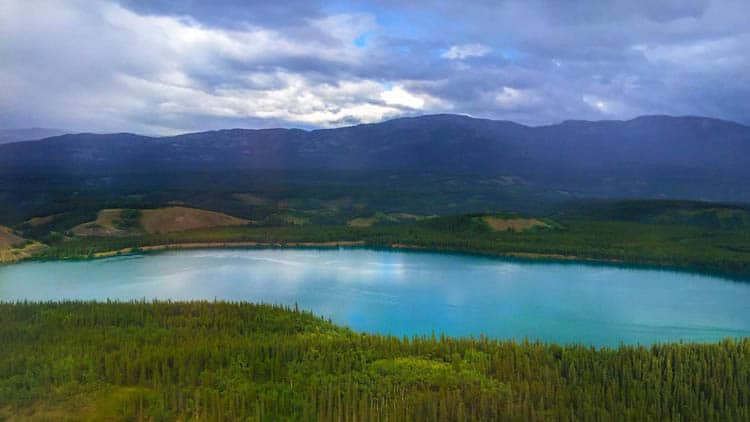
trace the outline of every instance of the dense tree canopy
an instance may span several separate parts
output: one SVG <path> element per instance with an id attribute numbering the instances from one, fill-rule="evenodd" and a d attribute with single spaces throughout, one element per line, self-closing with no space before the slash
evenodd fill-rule
<path id="1" fill-rule="evenodd" d="M 750 420 L 750 340 L 726 340 L 717 344 L 671 344 L 648 347 L 622 346 L 616 349 L 492 340 L 487 338 L 457 339 L 433 336 L 406 338 L 359 334 L 333 325 L 306 312 L 267 305 L 216 302 L 94 303 L 89 302 L 0 304 L 0 416 L 62 420 L 92 417 L 129 420 L 148 418 L 155 420 L 480 420 Z"/>

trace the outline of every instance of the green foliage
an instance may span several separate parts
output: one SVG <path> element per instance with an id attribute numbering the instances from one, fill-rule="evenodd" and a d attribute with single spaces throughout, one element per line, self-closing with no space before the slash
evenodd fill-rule
<path id="1" fill-rule="evenodd" d="M 692 201 L 658 201 L 634 200 L 594 205 L 590 205 L 574 212 L 580 216 L 597 219 L 627 221 L 649 224 L 661 224 L 694 226 L 717 229 L 731 229 L 750 228 L 750 207 L 744 205 L 700 202 Z"/>
<path id="2" fill-rule="evenodd" d="M 70 302 L 0 304 L 0 418 L 71 420 L 101 419 L 115 420 L 544 420 L 750 420 L 750 340 L 727 340 L 717 344 L 675 344 L 647 347 L 625 346 L 616 349 L 506 341 L 425 337 L 404 338 L 359 334 L 335 326 L 308 313 L 275 306 L 217 302 L 172 303 L 168 302 L 104 303 Z"/>
<path id="3" fill-rule="evenodd" d="M 253 242 L 282 245 L 295 242 L 363 241 L 369 247 L 390 247 L 394 245 L 404 245 L 426 249 L 494 255 L 517 255 L 531 257 L 565 257 L 584 260 L 607 261 L 709 272 L 739 278 L 750 278 L 750 228 L 723 229 L 671 224 L 647 224 L 624 221 L 607 221 L 577 218 L 553 221 L 545 218 L 550 229 L 525 230 L 521 232 L 503 231 L 494 232 L 474 215 L 462 215 L 430 218 L 393 225 L 377 225 L 369 227 L 326 226 L 316 225 L 268 227 L 233 227 L 165 234 L 115 238 L 79 238 L 57 243 L 40 253 L 39 258 L 82 258 L 98 252 L 113 251 L 132 247 L 201 242 Z"/>
<path id="4" fill-rule="evenodd" d="M 421 223 L 421 226 L 427 228 L 447 233 L 476 234 L 483 234 L 488 233 L 492 230 L 489 227 L 474 216 L 467 216 L 458 215 L 454 216 L 446 216 L 438 218 L 429 219 Z"/>
<path id="5" fill-rule="evenodd" d="M 74 210 L 52 215 L 48 223 L 35 226 L 25 223 L 21 224 L 18 228 L 25 237 L 37 239 L 46 243 L 56 243 L 62 240 L 64 233 L 71 229 L 77 225 L 96 220 L 97 216 L 97 210 Z"/>
<path id="6" fill-rule="evenodd" d="M 191 207 L 222 212 L 260 222 L 281 211 L 292 211 L 304 214 L 314 224 L 342 224 L 353 218 L 381 211 L 388 213 L 399 212 L 424 215 L 510 210 L 536 214 L 550 211 L 569 195 L 545 191 L 528 184 L 497 185 L 496 178 L 465 175 L 446 176 L 437 174 L 349 171 L 250 171 L 196 172 L 119 173 L 106 176 L 71 173 L 42 175 L 35 177 L 0 175 L 0 225 L 17 227 L 30 218 L 66 213 L 70 215 L 87 213 L 93 216 L 54 230 L 61 232 L 79 224 L 96 219 L 96 214 L 100 209 L 157 208 L 179 203 Z M 235 195 L 247 193 L 257 196 L 261 201 L 248 203 Z"/>

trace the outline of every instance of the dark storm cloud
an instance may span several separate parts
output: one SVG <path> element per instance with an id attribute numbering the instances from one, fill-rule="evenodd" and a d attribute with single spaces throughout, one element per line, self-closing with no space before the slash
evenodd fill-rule
<path id="1" fill-rule="evenodd" d="M 642 1 L 549 0 L 452 2 L 438 1 L 394 2 L 358 2 L 136 1 L 37 1 L 7 0 L 0 7 L 0 84 L 0 127 L 51 126 L 85 130 L 123 130 L 164 133 L 234 126 L 257 127 L 280 126 L 312 127 L 376 121 L 397 116 L 449 111 L 539 125 L 569 119 L 629 118 L 642 114 L 699 114 L 750 123 L 750 41 L 749 4 L 744 1 L 692 0 Z"/>

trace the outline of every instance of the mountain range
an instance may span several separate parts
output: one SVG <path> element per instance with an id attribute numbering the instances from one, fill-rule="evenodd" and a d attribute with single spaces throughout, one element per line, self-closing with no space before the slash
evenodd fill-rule
<path id="1" fill-rule="evenodd" d="M 193 171 L 210 172 L 249 170 L 291 170 L 359 171 L 474 175 L 484 177 L 509 177 L 553 189 L 572 189 L 584 196 L 609 197 L 659 197 L 743 201 L 750 201 L 750 127 L 728 121 L 702 117 L 645 116 L 625 121 L 567 121 L 554 125 L 531 127 L 508 121 L 498 121 L 443 114 L 396 119 L 379 123 L 309 131 L 297 129 L 231 129 L 162 137 L 151 137 L 125 133 L 107 134 L 69 134 L 36 141 L 0 145 L 0 174 L 62 173 L 85 174 L 114 174 Z"/>
<path id="2" fill-rule="evenodd" d="M 21 129 L 0 129 L 0 144 L 36 140 L 42 139 L 55 136 L 59 136 L 71 132 L 59 129 L 42 128 L 25 128 Z"/>

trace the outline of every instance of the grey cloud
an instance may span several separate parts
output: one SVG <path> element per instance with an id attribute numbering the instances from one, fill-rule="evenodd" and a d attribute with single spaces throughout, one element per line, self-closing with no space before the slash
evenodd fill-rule
<path id="1" fill-rule="evenodd" d="M 122 5 L 140 14 L 178 16 L 189 16 L 206 25 L 217 27 L 236 29 L 241 29 L 249 24 L 279 27 L 285 27 L 289 30 L 307 19 L 324 16 L 323 9 L 324 3 L 316 0 L 296 0 L 276 1 L 254 0 L 214 0 L 210 1 L 192 0 L 122 0 Z"/>
<path id="2" fill-rule="evenodd" d="M 419 113 L 454 112 L 541 125 L 567 119 L 631 118 L 639 114 L 699 114 L 750 123 L 750 49 L 750 3 L 731 0 L 672 0 L 656 2 L 642 0 L 576 1 L 555 0 L 452 2 L 435 1 L 328 4 L 321 2 L 193 2 L 124 0 L 118 4 L 107 2 L 28 2 L 10 0 L 0 6 L 0 83 L 0 127 L 49 126 L 88 130 L 121 130 L 168 133 L 232 126 L 266 127 L 273 126 L 332 126 Z M 468 45 L 482 45 L 481 54 L 445 54 Z M 363 34 L 367 41 L 355 46 Z"/>

